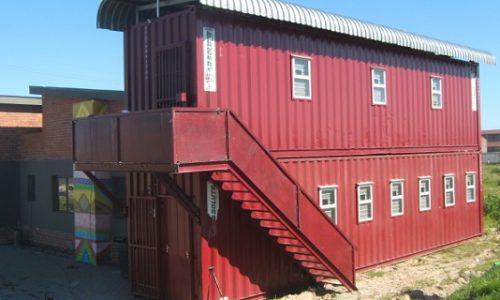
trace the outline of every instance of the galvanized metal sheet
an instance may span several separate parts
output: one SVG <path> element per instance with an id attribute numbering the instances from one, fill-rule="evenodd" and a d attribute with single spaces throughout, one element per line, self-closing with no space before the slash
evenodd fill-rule
<path id="1" fill-rule="evenodd" d="M 352 36 L 400 46 L 466 61 L 473 61 L 478 63 L 495 64 L 497 59 L 491 53 L 428 37 L 367 22 L 297 5 L 274 0 L 199 0 L 198 3 L 205 6 L 256 16 L 279 21 L 292 23 Z M 101 4 L 98 15 L 98 27 L 116 30 L 122 30 L 128 25 L 135 24 L 140 6 L 156 2 L 152 0 L 135 1 L 111 0 L 104 0 Z M 193 1 L 174 1 L 175 4 L 184 3 L 193 3 Z"/>

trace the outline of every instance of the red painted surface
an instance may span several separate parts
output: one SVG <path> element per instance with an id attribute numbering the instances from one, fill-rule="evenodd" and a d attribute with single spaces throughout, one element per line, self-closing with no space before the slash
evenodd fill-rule
<path id="1" fill-rule="evenodd" d="M 470 93 L 470 72 L 476 68 L 476 64 L 440 59 L 430 56 L 386 48 L 380 44 L 362 44 L 333 35 L 301 30 L 296 26 L 290 27 L 209 12 L 202 13 L 197 22 L 197 72 L 197 102 L 199 107 L 219 107 L 232 109 L 267 148 L 273 151 L 335 149 L 372 149 L 429 147 L 435 151 L 452 146 L 465 146 L 478 147 L 478 113 L 472 111 Z M 312 58 L 312 101 L 291 99 L 291 54 L 303 55 Z M 215 28 L 217 40 L 217 92 L 204 92 L 203 87 L 203 71 L 202 30 L 204 26 Z M 371 67 L 380 67 L 386 70 L 388 106 L 371 105 Z M 442 76 L 443 94 L 443 110 L 431 110 L 430 75 Z M 306 151 L 301 156 L 309 156 Z"/>
<path id="2" fill-rule="evenodd" d="M 229 193 L 221 192 L 219 213 L 216 221 L 212 221 L 206 213 L 206 200 L 199 205 L 202 212 L 202 233 L 201 248 L 202 258 L 201 265 L 202 287 L 202 299 L 216 300 L 221 298 L 217 290 L 214 279 L 207 270 L 214 266 L 214 273 L 220 283 L 223 295 L 231 299 L 240 299 L 246 297 L 257 296 L 282 290 L 286 288 L 302 286 L 311 282 L 311 278 L 296 263 L 289 254 L 259 227 L 255 220 L 251 220 L 250 213 L 240 208 L 238 202 L 231 200 Z"/>
<path id="3" fill-rule="evenodd" d="M 478 235 L 482 229 L 482 200 L 465 204 L 465 172 L 474 170 L 480 183 L 479 138 L 479 112 L 472 112 L 470 94 L 470 74 L 477 71 L 477 64 L 446 59 L 323 32 L 249 18 L 189 8 L 128 29 L 125 34 L 126 90 L 129 111 L 148 110 L 169 106 L 231 109 L 248 128 L 247 135 L 241 133 L 247 129 L 216 117 L 203 125 L 194 113 L 178 122 L 183 126 L 172 128 L 172 143 L 179 147 L 170 154 L 184 164 L 179 167 L 182 172 L 227 170 L 229 159 L 256 194 L 252 195 L 236 192 L 231 197 L 222 192 L 220 218 L 214 223 L 206 216 L 205 174 L 176 175 L 180 186 L 194 199 L 202 212 L 201 226 L 193 228 L 193 253 L 199 254 L 193 264 L 193 296 L 204 299 L 219 299 L 209 267 L 213 267 L 225 295 L 231 298 L 247 297 L 307 282 L 303 270 L 293 261 L 315 257 L 300 252 L 299 242 L 280 232 L 267 232 L 279 239 L 273 240 L 260 226 L 283 226 L 283 220 L 301 229 L 303 237 L 324 253 L 321 259 L 334 258 L 338 267 L 353 273 L 354 266 L 338 262 L 341 251 L 335 254 L 324 234 L 324 216 L 318 218 L 317 185 L 338 184 L 339 228 L 357 245 L 355 268 L 363 268 L 439 247 Z M 291 96 L 291 54 L 305 55 L 312 59 L 312 101 L 294 100 Z M 204 92 L 202 32 L 204 25 L 216 30 L 217 92 Z M 374 181 L 374 220 L 357 225 L 356 182 Z M 371 102 L 371 67 L 386 69 L 388 105 L 375 107 Z M 390 217 L 389 179 L 405 179 L 405 214 L 400 217 Z M 418 176 L 432 176 L 432 210 L 427 212 L 418 212 Z M 455 172 L 456 205 L 444 209 L 442 175 Z M 431 110 L 430 75 L 442 77 L 443 110 Z M 294 190 L 277 166 L 272 167 L 267 150 L 280 159 L 305 192 L 292 197 Z M 239 202 L 255 200 L 262 205 L 272 206 L 277 213 L 255 210 L 257 206 L 248 204 L 242 209 Z M 148 187 L 147 177 L 131 178 L 131 187 Z M 153 280 L 156 271 L 137 267 L 134 272 Z M 166 53 L 173 55 L 183 63 L 171 67 Z M 156 256 L 144 253 L 140 259 L 149 264 Z M 131 232 L 148 224 L 131 224 Z M 287 244 L 284 249 L 295 254 L 289 256 L 278 243 Z M 156 143 L 148 140 L 146 147 L 155 147 Z M 258 202 L 264 194 L 270 202 Z M 162 80 L 174 73 L 179 77 Z M 308 201 L 306 194 L 313 196 L 314 202 Z M 478 198 L 483 194 L 478 183 Z M 341 232 L 334 236 L 340 241 Z"/>
<path id="4" fill-rule="evenodd" d="M 125 92 L 129 111 L 154 109 L 159 107 L 176 106 L 183 106 L 188 103 L 183 102 L 181 98 L 193 99 L 195 93 L 194 88 L 194 67 L 191 59 L 194 55 L 193 43 L 195 35 L 194 25 L 195 21 L 194 9 L 186 9 L 148 22 L 142 23 L 132 27 L 124 33 L 125 57 Z M 161 66 L 172 61 L 166 61 L 162 53 L 168 53 L 169 48 L 173 52 L 169 54 L 177 54 L 175 62 L 183 61 L 181 64 L 165 71 Z M 176 77 L 184 77 L 169 82 L 165 76 L 169 78 Z M 178 95 L 178 101 L 171 102 Z M 170 99 L 169 103 L 164 102 Z M 180 51 L 175 51 L 176 47 Z"/>
<path id="5" fill-rule="evenodd" d="M 160 199 L 161 226 L 162 258 L 161 262 L 164 269 L 163 276 L 163 282 L 159 284 L 164 285 L 164 297 L 167 299 L 193 299 L 191 266 L 193 257 L 192 248 L 192 235 L 189 216 L 185 209 L 180 205 L 176 199 L 170 196 L 162 196 Z"/>
<path id="6" fill-rule="evenodd" d="M 458 153 L 454 154 L 444 154 L 365 157 L 347 157 L 335 159 L 325 159 L 293 161 L 283 161 L 283 165 L 297 179 L 308 194 L 313 195 L 318 204 L 318 186 L 338 184 L 338 225 L 352 241 L 357 248 L 356 255 L 356 269 L 363 268 L 463 240 L 481 234 L 481 200 L 470 203 L 465 202 L 465 173 L 471 171 L 479 174 L 478 164 L 480 157 L 478 153 Z M 356 183 L 373 181 L 374 203 L 373 201 L 374 217 L 373 221 L 357 224 L 357 206 Z M 404 179 L 404 216 L 391 217 L 389 183 L 391 179 Z M 432 202 L 430 211 L 420 212 L 418 201 L 418 176 L 432 176 L 431 184 Z M 443 174 L 455 173 L 455 206 L 444 208 Z M 476 190 L 476 195 L 479 200 L 479 183 Z"/>

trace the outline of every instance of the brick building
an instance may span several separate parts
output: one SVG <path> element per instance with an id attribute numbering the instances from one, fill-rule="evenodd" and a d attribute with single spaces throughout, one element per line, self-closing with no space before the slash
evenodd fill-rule
<path id="1" fill-rule="evenodd" d="M 73 104 L 92 99 L 106 103 L 107 112 L 119 112 L 122 107 L 123 92 L 113 91 L 82 89 L 30 86 L 30 93 L 42 97 L 0 97 L 0 190 L 2 194 L 0 201 L 0 228 L 4 227 L 1 242 L 7 242 L 11 239 L 6 228 L 20 228 L 23 232 L 23 236 L 27 242 L 55 247 L 71 252 L 74 248 L 74 222 L 72 188 L 73 167 L 72 158 L 72 134 Z M 124 218 L 113 218 L 112 230 L 115 235 L 126 235 L 126 222 Z M 61 191 L 66 194 L 61 196 Z"/>
<path id="2" fill-rule="evenodd" d="M 500 163 L 500 130 L 483 130 L 481 133 L 481 149 L 483 154 L 482 157 L 483 163 Z"/>
<path id="3" fill-rule="evenodd" d="M 11 241 L 11 232 L 2 227 L 15 225 L 17 220 L 16 217 L 16 204 L 18 197 L 17 180 L 18 170 L 17 165 L 20 158 L 19 148 L 20 138 L 25 134 L 40 131 L 42 126 L 41 98 L 37 97 L 0 96 L 0 190 L 2 193 L 0 199 L 0 243 Z"/>
<path id="4" fill-rule="evenodd" d="M 481 133 L 482 137 L 486 140 L 486 152 L 490 153 L 491 152 L 500 152 L 500 130 L 483 130 Z"/>

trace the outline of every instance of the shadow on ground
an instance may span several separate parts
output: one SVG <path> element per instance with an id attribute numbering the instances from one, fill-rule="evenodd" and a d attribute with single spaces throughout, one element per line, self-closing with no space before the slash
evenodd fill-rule
<path id="1" fill-rule="evenodd" d="M 128 280 L 123 278 L 118 267 L 114 266 L 95 266 L 77 263 L 73 256 L 41 248 L 5 246 L 0 246 L 0 300 L 14 299 L 19 300 L 27 299 L 32 300 L 40 299 L 45 300 L 73 299 L 78 300 L 94 299 L 98 300 L 117 299 L 135 299 L 130 295 Z"/>

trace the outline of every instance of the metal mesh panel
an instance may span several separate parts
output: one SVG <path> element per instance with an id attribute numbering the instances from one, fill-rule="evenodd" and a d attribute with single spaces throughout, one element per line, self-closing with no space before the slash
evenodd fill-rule
<path id="1" fill-rule="evenodd" d="M 152 179 L 150 174 L 144 173 L 131 173 L 129 185 L 129 256 L 131 272 L 130 273 L 130 280 L 132 288 L 132 292 L 137 295 L 149 298 L 159 299 L 161 294 L 160 286 L 159 253 L 159 239 L 157 210 L 158 202 L 158 198 L 151 196 L 151 191 Z"/>
<path id="2" fill-rule="evenodd" d="M 156 54 L 156 78 L 155 82 L 156 102 L 156 108 L 160 108 L 184 106 L 187 106 L 187 82 L 186 77 L 187 73 L 186 54 L 187 49 L 186 42 L 180 45 L 176 45 L 158 50 Z"/>

